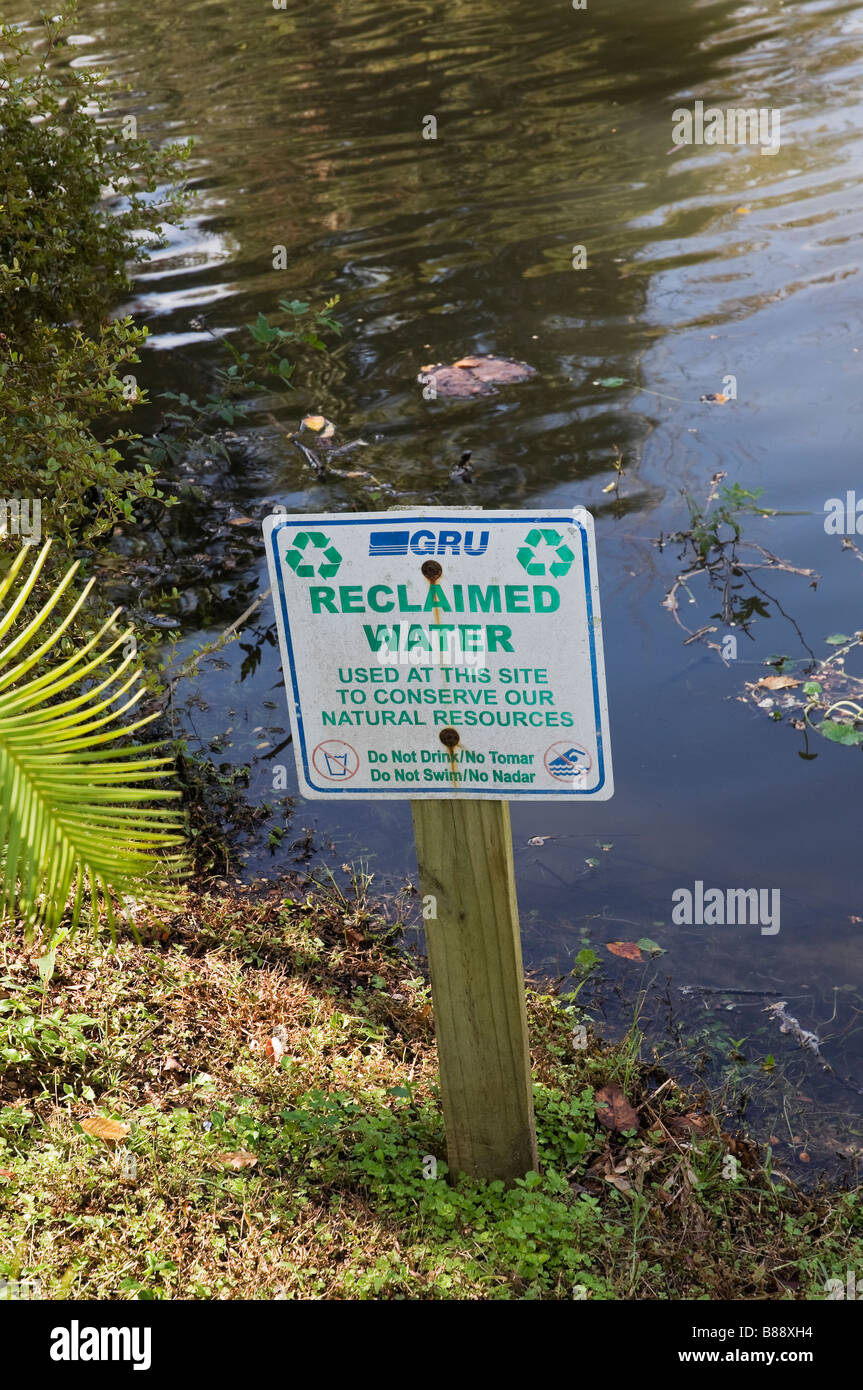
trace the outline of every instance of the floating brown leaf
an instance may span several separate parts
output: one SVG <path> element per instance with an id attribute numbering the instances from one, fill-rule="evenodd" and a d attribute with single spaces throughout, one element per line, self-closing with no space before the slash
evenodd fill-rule
<path id="1" fill-rule="evenodd" d="M 702 402 L 722 404 L 727 403 L 729 398 L 724 393 L 709 393 L 703 394 L 699 398 Z"/>
<path id="2" fill-rule="evenodd" d="M 468 397 L 483 394 L 495 394 L 495 384 L 509 384 L 530 379 L 536 374 L 535 369 L 525 363 L 489 355 L 484 357 L 467 356 L 450 365 L 439 363 L 421 367 L 418 380 L 424 385 L 433 384 L 437 396 Z"/>
<path id="3" fill-rule="evenodd" d="M 643 956 L 642 951 L 635 942 L 615 941 L 614 942 L 606 943 L 606 947 L 611 953 L 629 960 L 642 960 Z"/>
<path id="4" fill-rule="evenodd" d="M 594 1098 L 596 1106 L 596 1112 L 599 1123 L 617 1133 L 638 1128 L 639 1124 L 638 1115 L 617 1084 L 609 1084 L 595 1092 Z"/>
<path id="5" fill-rule="evenodd" d="M 126 1124 L 99 1116 L 91 1116 L 80 1121 L 81 1128 L 88 1134 L 109 1143 L 118 1143 L 125 1139 L 130 1133 L 130 1126 Z"/>
<path id="6" fill-rule="evenodd" d="M 301 427 L 305 428 L 319 435 L 322 440 L 328 440 L 332 438 L 335 432 L 336 426 L 324 416 L 320 415 L 306 415 L 301 422 Z"/>
<path id="7" fill-rule="evenodd" d="M 755 685 L 773 690 L 796 687 L 800 685 L 800 681 L 789 676 L 785 675 L 772 675 L 761 679 Z"/>
<path id="8" fill-rule="evenodd" d="M 527 380 L 536 374 L 534 369 L 525 363 L 508 359 L 489 356 L 483 357 L 470 356 L 462 359 L 454 365 L 459 368 L 469 370 L 475 377 L 484 382 L 500 384 L 507 384 Z"/>
<path id="9" fill-rule="evenodd" d="M 258 1161 L 256 1155 L 247 1151 L 216 1153 L 211 1160 L 211 1166 L 230 1168 L 238 1170 L 255 1165 Z"/>

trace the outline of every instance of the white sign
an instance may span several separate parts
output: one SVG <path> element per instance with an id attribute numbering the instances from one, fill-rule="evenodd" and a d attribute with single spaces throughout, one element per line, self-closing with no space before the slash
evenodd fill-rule
<path id="1" fill-rule="evenodd" d="M 314 799 L 451 797 L 541 800 L 608 799 L 613 792 L 593 520 L 586 510 L 488 511 L 432 507 L 376 513 L 268 516 L 264 529 L 302 795 Z"/>

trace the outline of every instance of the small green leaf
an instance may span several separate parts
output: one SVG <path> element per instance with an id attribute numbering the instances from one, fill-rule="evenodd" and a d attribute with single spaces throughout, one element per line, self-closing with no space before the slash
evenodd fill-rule
<path id="1" fill-rule="evenodd" d="M 615 388 L 627 383 L 628 379 L 619 377 L 606 377 L 608 378 L 595 379 L 592 384 L 606 388 Z"/>
<path id="2" fill-rule="evenodd" d="M 824 718 L 818 727 L 819 732 L 827 739 L 844 746 L 860 746 L 863 742 L 863 730 L 857 730 L 853 726 Z"/>
<path id="3" fill-rule="evenodd" d="M 842 634 L 835 634 L 825 638 L 826 643 L 829 645 L 841 645 L 854 640 L 850 637 Z"/>
<path id="4" fill-rule="evenodd" d="M 36 964 L 39 974 L 45 988 L 54 974 L 56 954 L 56 949 L 52 948 L 37 960 Z"/>
<path id="5" fill-rule="evenodd" d="M 640 949 L 646 951 L 652 955 L 664 954 L 665 950 L 658 943 L 647 937 L 643 937 L 636 942 Z"/>
<path id="6" fill-rule="evenodd" d="M 599 957 L 590 947 L 586 947 L 579 951 L 575 958 L 575 964 L 583 970 L 592 969 L 599 964 Z"/>

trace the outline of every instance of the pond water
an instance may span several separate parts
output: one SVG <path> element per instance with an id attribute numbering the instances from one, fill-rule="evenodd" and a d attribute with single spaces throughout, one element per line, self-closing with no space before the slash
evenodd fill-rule
<path id="1" fill-rule="evenodd" d="M 853 1167 L 863 1131 L 863 892 L 860 880 L 861 770 L 860 751 L 805 737 L 744 697 L 769 656 L 828 655 L 825 637 L 862 628 L 863 568 L 824 526 L 825 501 L 863 487 L 859 441 L 863 360 L 859 263 L 863 220 L 863 15 L 846 3 L 703 3 L 528 6 L 509 0 L 287 2 L 96 4 L 81 0 L 73 60 L 105 69 L 130 87 L 122 106 L 153 139 L 194 137 L 191 218 L 137 275 L 131 308 L 152 334 L 140 375 L 151 396 L 167 389 L 200 393 L 223 352 L 218 342 L 284 298 L 339 296 L 340 344 L 297 372 L 297 390 L 258 403 L 227 468 L 200 457 L 186 471 L 206 491 L 181 517 L 184 552 L 200 552 L 216 523 L 238 543 L 178 575 L 179 657 L 220 633 L 268 583 L 256 523 L 276 499 L 295 511 L 354 510 L 375 506 L 362 479 L 316 479 L 286 436 L 308 410 L 337 422 L 340 439 L 369 441 L 344 468 L 369 470 L 403 502 L 455 501 L 488 507 L 587 506 L 596 518 L 616 792 L 610 803 L 512 806 L 526 968 L 537 977 L 568 975 L 586 944 L 601 958 L 601 975 L 581 991 L 605 1033 L 625 1030 L 638 999 L 648 1043 L 687 1081 L 732 1082 L 733 1103 L 762 1139 L 773 1135 L 776 1167 L 796 1175 Z M 683 489 L 701 501 L 717 471 L 790 516 L 744 519 L 744 535 L 822 579 L 781 572 L 755 576 L 771 596 L 727 665 L 702 642 L 692 643 L 661 602 L 680 567 L 680 546 L 651 543 L 688 522 Z M 273 762 L 284 762 L 295 785 L 270 604 L 178 694 L 190 743 L 230 767 L 249 765 L 249 799 L 273 802 Z M 363 860 L 384 892 L 415 873 L 408 804 L 343 807 L 297 802 L 276 852 L 267 845 L 273 821 L 248 843 L 249 874 Z M 424 400 L 416 375 L 425 362 L 452 361 L 469 352 L 516 356 L 538 369 L 534 380 L 473 401 Z M 781 148 L 673 144 L 672 111 L 696 103 L 781 110 Z M 673 924 L 672 893 L 695 885 L 781 890 L 781 930 Z M 722 598 L 695 579 L 679 610 L 690 630 L 716 622 Z M 776 1001 L 822 1040 L 828 1071 L 765 1008 Z M 666 952 L 638 963 L 612 956 L 606 944 L 648 936 Z M 450 472 L 464 450 L 472 450 L 473 482 L 453 485 Z M 162 564 L 165 544 L 154 536 L 131 549 Z M 736 389 L 736 399 L 712 405 L 699 397 Z M 607 491 L 620 455 L 624 472 L 618 493 Z M 272 268 L 275 245 L 286 247 L 286 269 Z M 427 115 L 437 118 L 437 139 L 422 138 Z"/>

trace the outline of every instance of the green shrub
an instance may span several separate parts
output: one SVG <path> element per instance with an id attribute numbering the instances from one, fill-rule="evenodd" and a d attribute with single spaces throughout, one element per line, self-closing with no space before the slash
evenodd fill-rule
<path id="1" fill-rule="evenodd" d="M 0 222 L 0 264 L 10 268 L 17 259 L 21 275 L 0 279 L 0 311 L 4 325 L 14 321 L 16 332 L 26 334 L 35 323 L 68 324 L 76 319 L 88 334 L 128 287 L 126 265 L 130 257 L 146 255 L 146 245 L 159 244 L 161 224 L 181 210 L 180 195 L 174 188 L 159 196 L 163 184 L 174 181 L 189 146 L 158 150 L 145 139 L 124 138 L 124 131 L 99 120 L 115 90 L 100 73 L 59 61 L 66 42 L 63 35 L 77 8 L 72 2 L 58 20 L 43 19 L 44 41 L 36 42 L 11 26 L 0 26 L 0 117 L 3 133 L 0 156 L 3 216 Z"/>
<path id="2" fill-rule="evenodd" d="M 105 321 L 106 312 L 128 288 L 127 263 L 161 240 L 161 224 L 178 213 L 180 196 L 174 184 L 189 147 L 158 150 L 144 139 L 126 139 L 100 117 L 113 91 L 101 74 L 63 63 L 64 31 L 76 12 L 73 2 L 58 19 L 42 18 L 43 35 L 37 40 L 8 25 L 0 27 L 0 364 L 0 497 L 41 497 L 50 531 L 67 547 L 93 541 L 121 517 L 130 517 L 136 499 L 157 496 L 151 470 L 124 468 L 122 449 L 129 432 L 98 428 L 101 422 L 129 411 L 139 395 L 128 373 L 147 334 L 130 320 Z"/>

